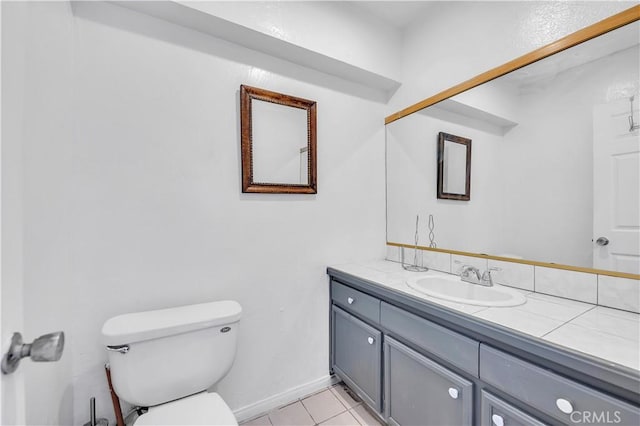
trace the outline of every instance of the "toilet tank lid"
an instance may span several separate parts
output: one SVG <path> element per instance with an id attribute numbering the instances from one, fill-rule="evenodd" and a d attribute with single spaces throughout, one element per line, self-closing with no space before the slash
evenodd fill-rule
<path id="1" fill-rule="evenodd" d="M 107 346 L 114 346 L 138 342 L 172 335 L 205 328 L 214 327 L 239 321 L 242 311 L 241 305 L 237 301 L 226 300 L 141 312 L 125 314 L 111 318 L 104 323 L 102 330 L 102 342 Z"/>

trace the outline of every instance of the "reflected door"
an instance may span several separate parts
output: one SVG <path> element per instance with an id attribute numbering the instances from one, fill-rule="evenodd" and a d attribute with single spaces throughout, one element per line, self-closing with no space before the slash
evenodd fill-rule
<path id="1" fill-rule="evenodd" d="M 629 116 L 631 112 L 631 104 L 628 98 L 594 107 L 594 235 L 594 268 L 640 274 L 640 135 L 638 130 L 629 131 Z M 638 101 L 636 96 L 633 111 L 635 122 L 638 123 Z"/>

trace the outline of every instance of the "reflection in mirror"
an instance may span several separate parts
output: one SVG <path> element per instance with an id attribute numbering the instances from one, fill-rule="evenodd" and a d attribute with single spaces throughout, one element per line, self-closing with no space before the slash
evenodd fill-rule
<path id="1" fill-rule="evenodd" d="M 243 192 L 290 193 L 316 193 L 316 102 L 242 85 L 240 93 L 241 97 L 241 133 Z"/>
<path id="2" fill-rule="evenodd" d="M 639 25 L 634 22 L 431 106 L 387 125 L 387 242 L 410 244 L 413 240 L 412 217 L 433 214 L 437 224 L 435 234 L 441 248 L 626 273 L 640 274 L 640 138 L 638 130 L 629 130 L 630 114 L 638 122 L 638 104 L 640 85 Z M 474 197 L 467 203 L 454 203 L 436 198 L 435 172 L 429 165 L 436 164 L 434 143 L 440 131 L 473 139 Z M 605 245 L 596 243 L 601 236 L 610 242 Z"/>
<path id="3" fill-rule="evenodd" d="M 253 180 L 260 183 L 308 184 L 308 174 L 301 175 L 300 149 L 306 149 L 307 141 L 307 111 L 260 100 L 252 99 L 252 134 L 253 138 L 252 149 Z"/>
<path id="4" fill-rule="evenodd" d="M 441 199 L 470 200 L 471 164 L 471 140 L 461 137 L 441 132 L 438 135 L 438 183 L 437 198 Z"/>

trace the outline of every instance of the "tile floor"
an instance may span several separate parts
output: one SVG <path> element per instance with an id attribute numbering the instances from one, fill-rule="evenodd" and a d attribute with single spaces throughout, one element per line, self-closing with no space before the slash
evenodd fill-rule
<path id="1" fill-rule="evenodd" d="M 340 383 L 319 392 L 281 407 L 257 418 L 241 423 L 242 426 L 312 426 L 316 425 L 339 426 L 379 426 L 384 425 L 367 411 L 362 403 L 354 399 L 345 389 L 344 384 Z"/>

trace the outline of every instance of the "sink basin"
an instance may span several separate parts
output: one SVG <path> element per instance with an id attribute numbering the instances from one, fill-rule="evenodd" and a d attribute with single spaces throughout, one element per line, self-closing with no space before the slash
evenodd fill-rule
<path id="1" fill-rule="evenodd" d="M 407 281 L 407 285 L 417 291 L 426 295 L 459 303 L 473 305 L 502 307 L 522 305 L 527 301 L 524 295 L 513 289 L 501 286 L 486 287 L 481 285 L 464 282 L 457 276 L 424 276 L 411 279 Z"/>

